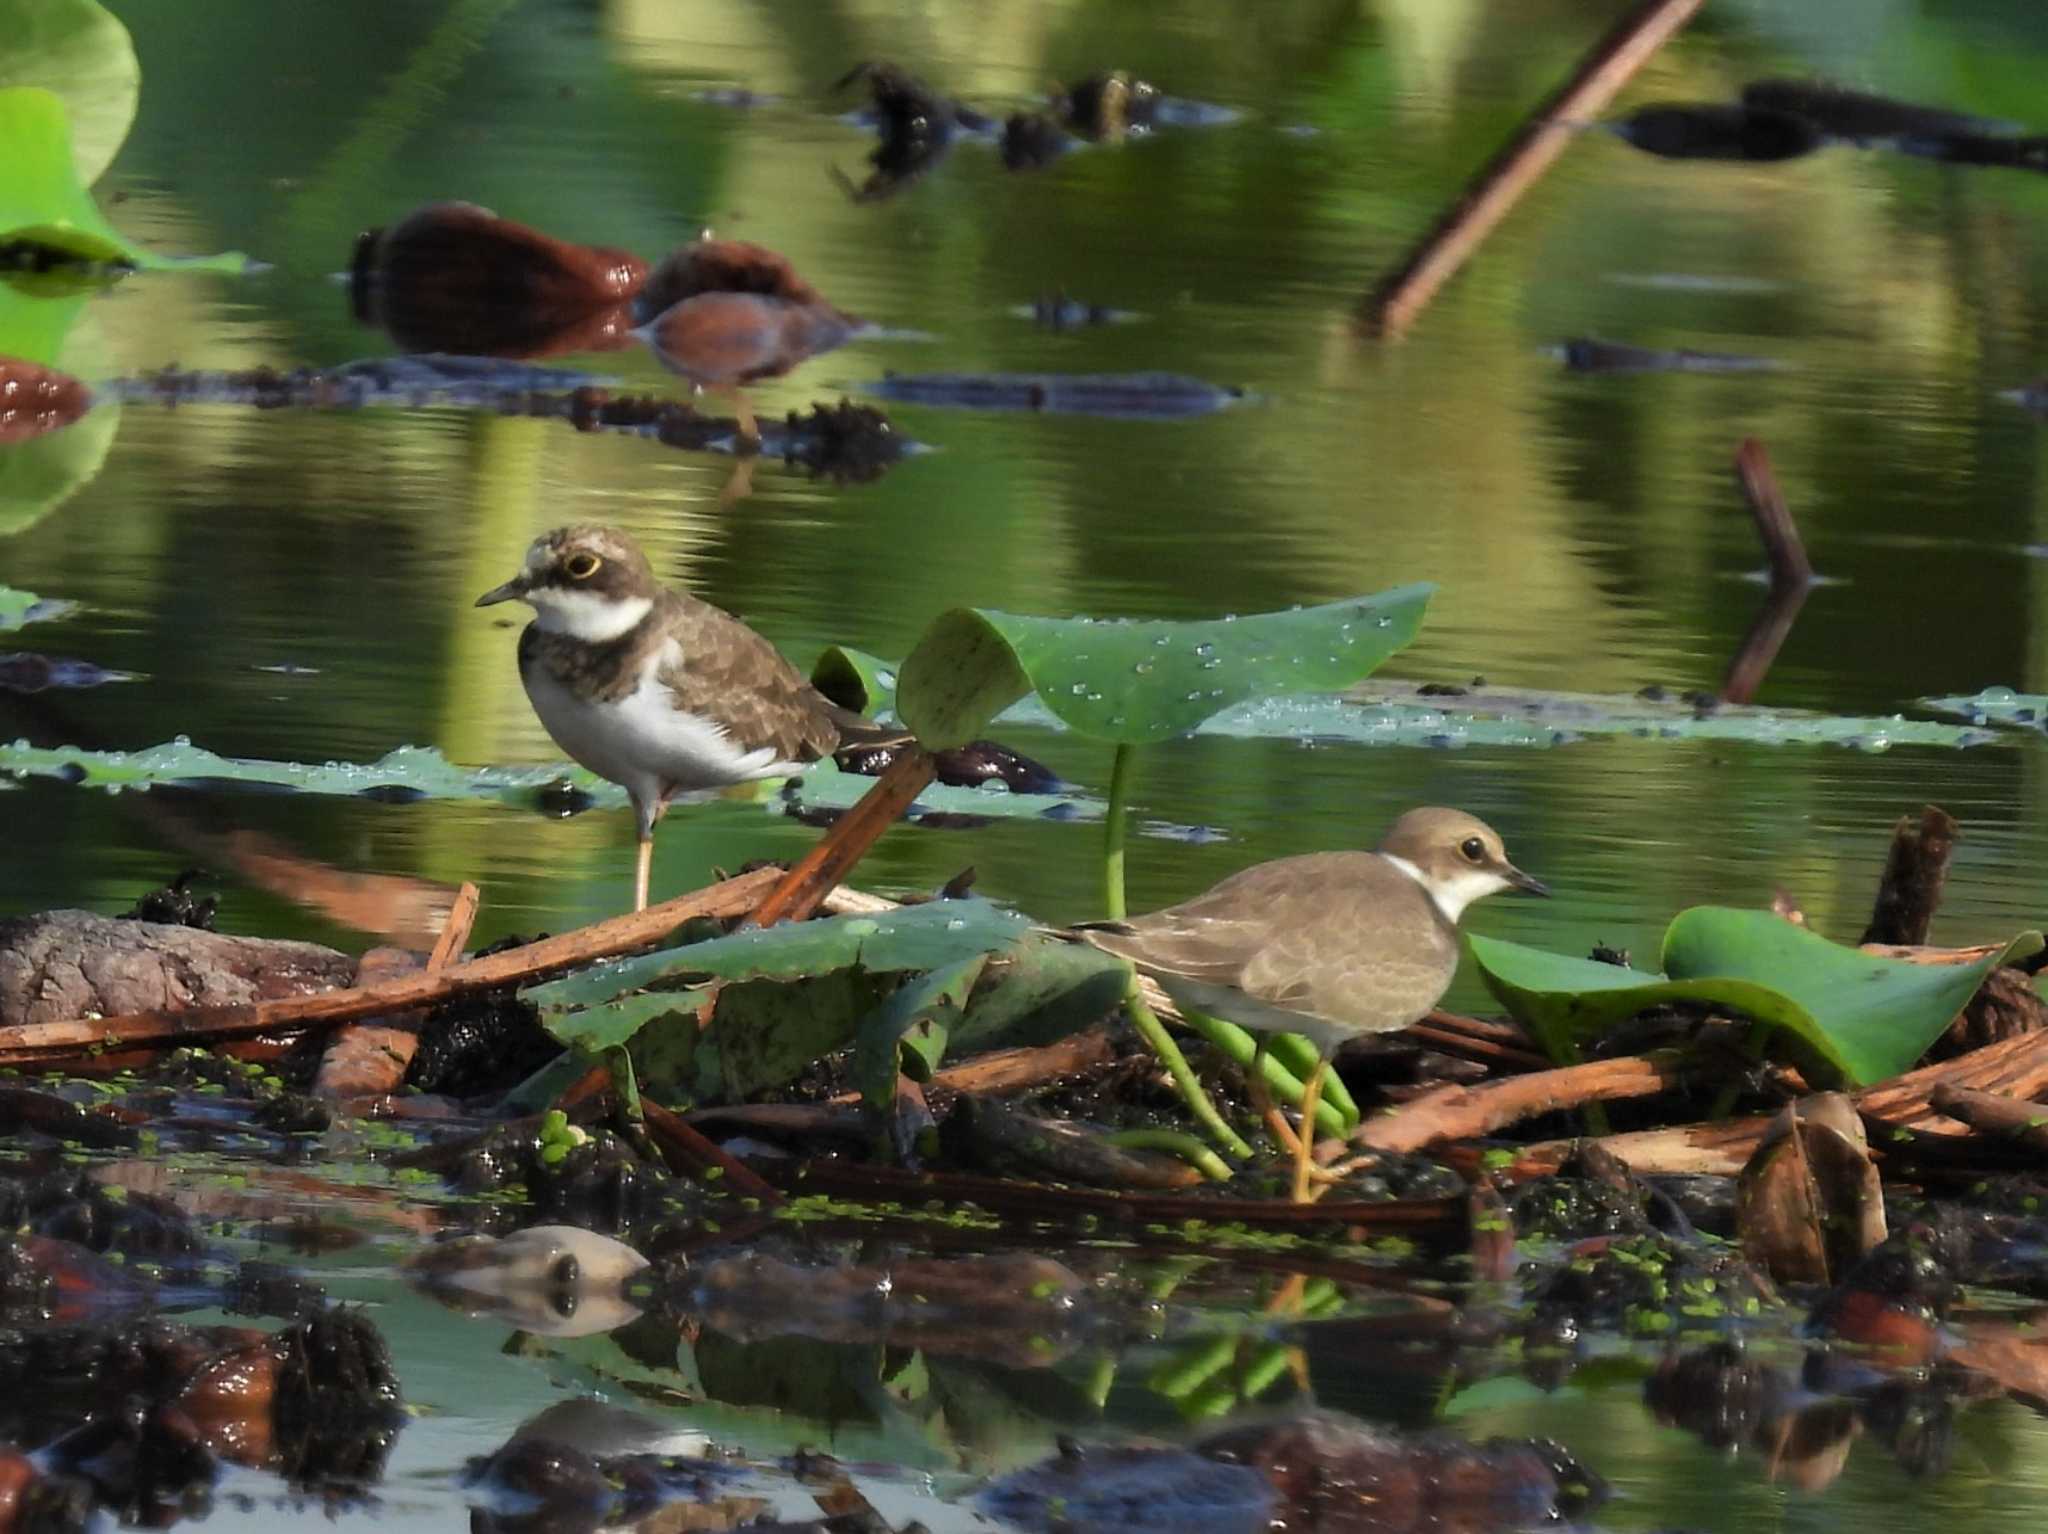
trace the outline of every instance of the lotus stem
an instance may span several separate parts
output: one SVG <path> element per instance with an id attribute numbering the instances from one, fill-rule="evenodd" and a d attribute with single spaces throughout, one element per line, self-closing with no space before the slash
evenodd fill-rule
<path id="1" fill-rule="evenodd" d="M 1265 1343 L 1242 1368 L 1239 1381 L 1239 1398 L 1251 1402 L 1261 1395 L 1288 1370 L 1292 1348 L 1287 1344 L 1276 1340 Z"/>
<path id="2" fill-rule="evenodd" d="M 1305 1094 L 1305 1084 L 1275 1057 L 1278 1040 L 1291 1035 L 1268 1034 L 1268 1050 L 1261 1052 L 1254 1034 L 1234 1024 L 1193 1009 L 1183 1008 L 1183 1018 L 1189 1028 L 1247 1072 L 1255 1068 L 1275 1096 L 1292 1106 L 1299 1107 Z M 1342 1137 L 1351 1126 L 1345 1122 L 1341 1108 L 1329 1100 L 1317 1104 L 1317 1131 L 1332 1137 Z M 1313 1047 L 1301 1041 L 1308 1049 L 1313 1067 Z"/>
<path id="3" fill-rule="evenodd" d="M 1139 1128 L 1115 1132 L 1105 1137 L 1107 1143 L 1121 1148 L 1156 1150 L 1180 1157 L 1212 1180 L 1227 1181 L 1232 1175 L 1231 1168 L 1207 1146 L 1183 1131 L 1165 1128 Z"/>
<path id="4" fill-rule="evenodd" d="M 1249 1158 L 1252 1148 L 1225 1121 L 1203 1089 L 1197 1077 L 1163 1025 L 1143 999 L 1134 970 L 1128 985 L 1126 1004 L 1138 1032 L 1166 1068 L 1182 1098 L 1196 1118 L 1224 1150 L 1235 1156 Z"/>
<path id="5" fill-rule="evenodd" d="M 1302 1035 L 1275 1032 L 1271 1037 L 1269 1049 L 1294 1075 L 1304 1081 L 1314 1069 L 1318 1058 L 1314 1045 Z M 1340 1128 L 1331 1132 L 1341 1134 L 1356 1126 L 1361 1118 L 1361 1110 L 1340 1077 L 1333 1070 L 1327 1077 L 1323 1089 L 1324 1101 L 1334 1104 L 1344 1121 Z"/>
<path id="6" fill-rule="evenodd" d="M 1146 1382 L 1152 1390 L 1177 1402 L 1186 1398 L 1230 1365 L 1236 1353 L 1238 1338 L 1235 1334 L 1226 1334 L 1208 1339 L 1196 1339 L 1156 1369 Z"/>
<path id="7" fill-rule="evenodd" d="M 1104 829 L 1104 883 L 1105 913 L 1108 920 L 1122 920 L 1126 915 L 1125 880 L 1125 839 L 1127 804 L 1133 749 L 1127 742 L 1117 742 L 1114 750 Z"/>

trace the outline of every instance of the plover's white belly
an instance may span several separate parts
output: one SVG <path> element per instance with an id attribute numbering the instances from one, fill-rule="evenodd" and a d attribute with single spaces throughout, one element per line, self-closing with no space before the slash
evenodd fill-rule
<path id="1" fill-rule="evenodd" d="M 801 772 L 802 764 L 784 761 L 773 747 L 745 748 L 732 740 L 719 725 L 675 707 L 669 690 L 656 680 L 657 666 L 649 665 L 636 691 L 615 702 L 595 702 L 575 696 L 540 665 L 523 668 L 523 681 L 533 708 L 551 737 L 571 758 L 598 775 L 625 787 L 638 800 L 655 801 L 668 792 L 689 792 Z"/>

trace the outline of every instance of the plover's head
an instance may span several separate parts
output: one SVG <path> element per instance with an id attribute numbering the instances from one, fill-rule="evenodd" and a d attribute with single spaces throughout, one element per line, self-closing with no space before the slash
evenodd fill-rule
<path id="1" fill-rule="evenodd" d="M 626 534 L 597 524 L 558 528 L 540 537 L 529 547 L 520 574 L 476 599 L 479 607 L 518 599 L 534 607 L 540 629 L 595 643 L 611 642 L 634 628 L 652 609 L 659 587 L 647 558 Z"/>
<path id="2" fill-rule="evenodd" d="M 1429 807 L 1407 811 L 1387 830 L 1376 850 L 1416 879 L 1448 921 L 1455 923 L 1470 902 L 1505 889 L 1546 896 L 1549 889 L 1508 860 L 1500 834 L 1474 816 L 1449 808 Z"/>

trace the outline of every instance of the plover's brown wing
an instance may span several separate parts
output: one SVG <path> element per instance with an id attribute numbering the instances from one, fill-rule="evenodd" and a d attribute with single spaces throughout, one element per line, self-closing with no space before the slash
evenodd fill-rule
<path id="1" fill-rule="evenodd" d="M 1129 959 L 1154 977 L 1178 1000 L 1252 1028 L 1294 1030 L 1326 1042 L 1354 1033 L 1403 1027 L 1432 1006 L 1456 970 L 1456 936 L 1414 881 L 1377 855 L 1331 852 L 1281 860 L 1248 868 L 1187 903 L 1084 934 L 1098 946 Z"/>
<path id="2" fill-rule="evenodd" d="M 721 609 L 673 592 L 664 592 L 664 628 L 681 652 L 661 665 L 657 674 L 678 709 L 716 724 L 742 749 L 773 748 L 785 762 L 810 762 L 837 749 L 841 734 L 838 710 L 765 638 Z"/>

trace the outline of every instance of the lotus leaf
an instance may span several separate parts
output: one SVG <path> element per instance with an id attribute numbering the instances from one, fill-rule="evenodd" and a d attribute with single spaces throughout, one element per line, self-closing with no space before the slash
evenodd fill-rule
<path id="1" fill-rule="evenodd" d="M 1573 1041 L 1598 1033 L 1649 1007 L 1674 1002 L 1696 1002 L 1722 1007 L 1790 1032 L 1795 1053 L 1822 1078 L 1816 1085 L 1866 1085 L 1900 1073 L 1920 1058 L 1998 965 L 2041 948 L 2040 933 L 2021 933 L 2001 952 L 1969 965 L 1914 964 L 1839 945 L 1769 912 L 1698 906 L 1679 914 L 1666 931 L 1662 975 L 1565 956 L 1474 935 L 1468 938 L 1485 982 L 1504 1006 L 1536 1034 L 1554 1058 L 1567 1058 Z"/>
<path id="2" fill-rule="evenodd" d="M 943 614 L 928 629 L 901 668 L 897 713 L 929 748 L 958 746 L 980 735 L 992 718 L 1033 690 L 1056 717 L 1079 733 L 1129 746 L 1187 734 L 1213 715 L 1251 697 L 1347 688 L 1415 638 L 1433 587 L 1422 584 L 1314 607 L 1206 621 L 1054 619 L 963 607 Z"/>
<path id="3" fill-rule="evenodd" d="M 121 22 L 93 0 L 0 0 L 0 31 L 9 41 L 0 56 L 0 87 L 39 86 L 61 97 L 70 121 L 72 160 L 78 182 L 88 187 L 99 179 L 125 140 L 136 111 L 141 73 L 128 32 Z"/>
<path id="4" fill-rule="evenodd" d="M 871 972 L 934 969 L 1008 947 L 1032 927 L 1028 919 L 978 899 L 929 902 L 875 915 L 845 916 L 753 929 L 605 964 L 522 991 L 521 996 L 539 1008 L 552 1031 L 558 1017 L 686 976 L 722 979 L 794 978 L 859 967 Z M 564 1042 L 584 1042 L 559 1031 Z"/>
<path id="5" fill-rule="evenodd" d="M 64 252 L 86 262 L 126 265 L 148 270 L 197 269 L 239 273 L 248 266 L 248 257 L 236 252 L 201 258 L 179 259 L 159 256 L 126 239 L 105 220 L 81 181 L 73 157 L 70 124 L 63 99 L 41 86 L 16 86 L 0 90 L 0 141 L 9 147 L 0 164 L 0 244 L 25 242 Z"/>

